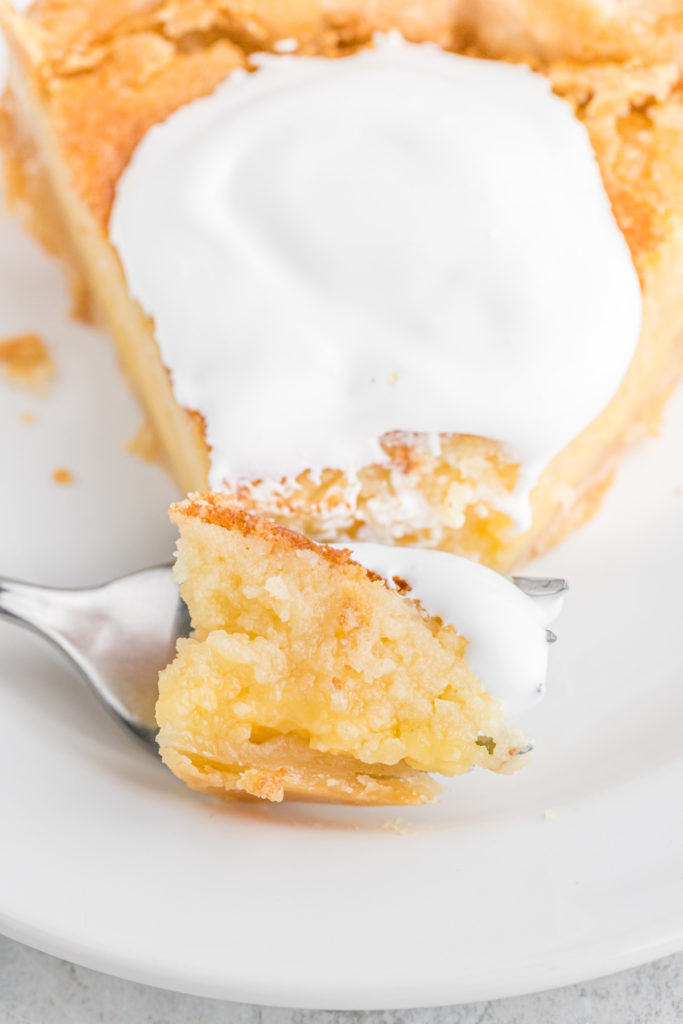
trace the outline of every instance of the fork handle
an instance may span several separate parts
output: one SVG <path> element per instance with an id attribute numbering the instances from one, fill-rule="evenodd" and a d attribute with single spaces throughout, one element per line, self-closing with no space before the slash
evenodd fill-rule
<path id="1" fill-rule="evenodd" d="M 31 584 L 0 576 L 0 618 L 21 625 L 47 637 L 63 649 L 68 648 L 68 641 L 66 630 L 69 603 L 69 592 L 55 588 Z"/>

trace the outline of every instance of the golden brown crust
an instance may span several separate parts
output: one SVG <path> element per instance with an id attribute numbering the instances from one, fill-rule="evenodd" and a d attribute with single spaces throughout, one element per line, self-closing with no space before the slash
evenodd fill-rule
<path id="1" fill-rule="evenodd" d="M 63 62 L 88 66 L 113 37 L 139 32 L 157 32 L 186 49 L 194 45 L 207 45 L 219 37 L 233 42 L 247 52 L 271 47 L 273 43 L 284 38 L 296 38 L 304 49 L 334 53 L 368 41 L 373 32 L 399 28 L 410 40 L 435 40 L 445 47 L 463 39 L 466 19 L 462 13 L 470 0 L 364 0 L 198 0 L 37 0 L 27 14 L 37 31 L 49 38 L 51 51 Z"/>
<path id="2" fill-rule="evenodd" d="M 348 563 L 351 559 L 350 552 L 314 542 L 302 534 L 257 515 L 248 512 L 227 495 L 217 492 L 193 493 L 185 500 L 171 505 L 169 514 L 172 522 L 179 527 L 187 519 L 198 519 L 202 522 L 228 529 L 237 530 L 244 536 L 254 535 L 277 544 L 281 544 L 291 549 L 310 550 L 322 555 L 329 561 L 335 563 Z"/>
<path id="3" fill-rule="evenodd" d="M 570 58 L 582 61 L 622 61 L 635 58 L 645 62 L 680 60 L 683 53 L 683 0 L 418 0 L 287 0 L 105 0 L 37 0 L 30 12 L 31 21 L 49 36 L 53 48 L 66 55 L 95 48 L 116 34 L 157 26 L 174 38 L 220 33 L 250 49 L 268 47 L 274 40 L 294 36 L 305 44 L 319 46 L 322 39 L 334 48 L 366 41 L 373 31 L 398 27 L 411 39 L 431 39 L 449 47 L 473 43 L 489 56 L 537 56 L 547 59 Z"/>
<path id="4" fill-rule="evenodd" d="M 473 40 L 488 54 L 495 57 L 533 54 L 550 60 L 567 57 L 585 62 L 594 61 L 622 61 L 635 58 L 644 62 L 671 60 L 680 63 L 683 56 L 683 3 L 679 0 L 473 0 L 468 4 L 470 32 Z"/>
<path id="5" fill-rule="evenodd" d="M 683 93 L 679 86 L 679 72 L 674 64 L 641 65 L 596 64 L 585 66 L 573 62 L 561 61 L 542 68 L 549 76 L 557 93 L 569 101 L 587 128 L 616 219 L 627 241 L 643 284 L 653 257 L 665 242 L 676 235 L 683 223 Z"/>
<path id="6" fill-rule="evenodd" d="M 170 730 L 164 731 L 162 752 L 164 763 L 191 788 L 227 799 L 282 801 L 298 801 L 373 806 L 404 806 L 426 804 L 438 798 L 442 788 L 434 778 L 424 772 L 412 769 L 402 762 L 394 766 L 364 764 L 349 756 L 314 751 L 296 735 L 278 736 L 264 743 L 254 744 L 245 741 L 241 750 L 242 762 L 228 766 L 189 751 L 175 748 Z"/>
<path id="7" fill-rule="evenodd" d="M 380 575 L 354 561 L 350 550 L 337 548 L 311 540 L 301 533 L 290 529 L 262 516 L 249 513 L 229 495 L 218 492 L 193 493 L 184 501 L 172 504 L 169 511 L 170 520 L 179 527 L 186 519 L 198 519 L 202 522 L 228 529 L 237 530 L 244 536 L 254 535 L 276 546 L 286 547 L 292 550 L 311 550 L 330 564 L 341 566 L 357 566 L 371 580 L 385 580 Z"/>
<path id="8" fill-rule="evenodd" d="M 51 120 L 76 188 L 99 224 L 106 225 L 117 182 L 136 146 L 150 128 L 165 118 L 181 104 L 209 93 L 231 72 L 244 64 L 243 53 L 225 40 L 189 53 L 177 53 L 169 42 L 154 33 L 141 33 L 114 40 L 109 46 L 107 58 L 87 72 L 54 76 L 44 84 L 48 91 Z"/>

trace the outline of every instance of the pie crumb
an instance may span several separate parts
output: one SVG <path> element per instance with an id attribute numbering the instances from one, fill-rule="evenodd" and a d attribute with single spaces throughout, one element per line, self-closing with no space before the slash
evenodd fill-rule
<path id="1" fill-rule="evenodd" d="M 556 820 L 557 816 L 556 812 L 552 809 L 546 809 L 543 813 L 543 817 L 545 821 Z"/>
<path id="2" fill-rule="evenodd" d="M 30 425 L 36 422 L 36 417 L 34 413 L 30 411 L 25 411 L 20 414 L 20 422 L 25 425 Z"/>
<path id="3" fill-rule="evenodd" d="M 400 835 L 409 834 L 409 830 L 401 825 L 403 825 L 403 818 L 399 817 L 392 819 L 387 819 L 382 823 L 381 828 L 385 830 L 392 831 Z"/>
<path id="4" fill-rule="evenodd" d="M 39 334 L 28 333 L 7 338 L 0 342 L 0 366 L 5 377 L 13 383 L 38 393 L 45 393 L 56 375 L 55 366 L 47 344 Z"/>
<path id="5" fill-rule="evenodd" d="M 68 485 L 73 483 L 74 479 L 73 473 L 68 469 L 60 467 L 53 470 L 52 477 L 53 481 L 57 484 L 64 485 Z"/>

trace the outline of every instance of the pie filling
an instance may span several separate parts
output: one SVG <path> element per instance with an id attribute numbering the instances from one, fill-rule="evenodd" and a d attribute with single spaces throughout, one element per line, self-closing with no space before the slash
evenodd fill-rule
<path id="1" fill-rule="evenodd" d="M 172 508 L 171 516 L 180 529 L 176 576 L 192 617 L 193 637 L 179 641 L 176 660 L 160 674 L 158 712 L 160 754 L 173 771 L 195 788 L 278 800 L 288 795 L 367 802 L 422 802 L 437 791 L 424 774 L 460 775 L 476 765 L 507 774 L 523 765 L 529 742 L 505 721 L 505 714 L 533 705 L 545 683 L 548 612 L 506 579 L 477 564 L 446 553 L 360 545 L 354 552 L 321 545 L 237 508 L 223 495 L 195 496 Z"/>

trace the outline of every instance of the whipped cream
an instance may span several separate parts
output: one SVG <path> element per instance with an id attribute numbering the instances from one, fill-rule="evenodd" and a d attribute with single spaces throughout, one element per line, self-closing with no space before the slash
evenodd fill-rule
<path id="1" fill-rule="evenodd" d="M 563 594 L 530 597 L 509 579 L 473 561 L 440 551 L 406 548 L 369 543 L 346 543 L 332 546 L 350 549 L 355 560 L 391 582 L 395 576 L 405 580 L 411 587 L 408 597 L 417 599 L 427 612 L 454 626 L 468 641 L 467 656 L 468 663 L 486 691 L 500 701 L 506 715 L 518 714 L 534 706 L 545 693 L 549 646 L 546 629 L 556 618 L 562 608 Z"/>
<path id="2" fill-rule="evenodd" d="M 429 45 L 384 36 L 372 48 L 341 59 L 259 54 L 254 72 L 236 71 L 209 96 L 186 105 L 146 134 L 119 183 L 109 226 L 132 294 L 154 320 L 162 358 L 171 371 L 177 401 L 202 412 L 212 453 L 211 486 L 218 489 L 241 479 L 291 479 L 304 469 L 340 468 L 350 472 L 384 457 L 378 439 L 389 430 L 420 432 L 438 443 L 438 432 L 474 434 L 502 442 L 521 467 L 518 487 L 507 509 L 521 527 L 528 519 L 528 493 L 549 461 L 601 411 L 615 393 L 634 354 L 640 329 L 641 295 L 628 247 L 614 220 L 586 130 L 544 77 L 524 67 L 455 55 Z"/>

